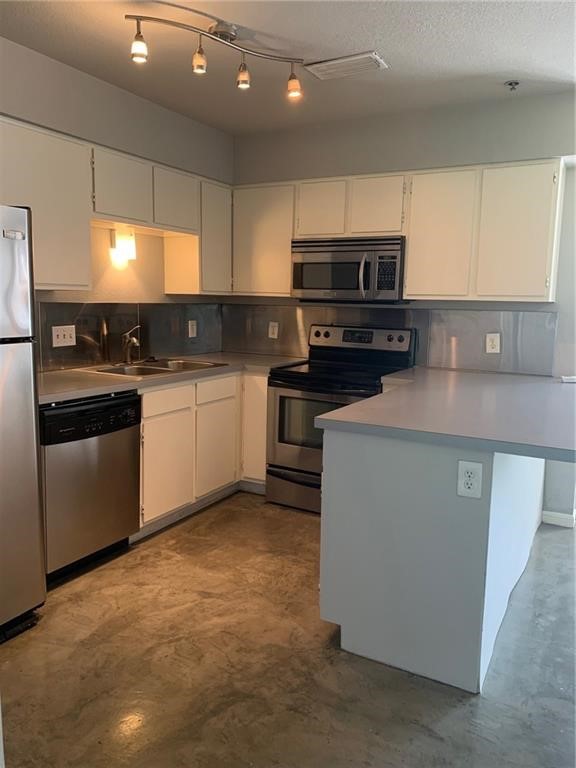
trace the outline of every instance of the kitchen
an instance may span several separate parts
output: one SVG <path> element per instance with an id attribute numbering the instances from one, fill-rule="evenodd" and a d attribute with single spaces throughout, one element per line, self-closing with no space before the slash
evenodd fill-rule
<path id="1" fill-rule="evenodd" d="M 487 96 L 428 104 L 414 82 L 414 103 L 379 116 L 358 103 L 354 76 L 340 81 L 356 114 L 339 121 L 336 93 L 297 64 L 305 98 L 258 116 L 243 97 L 276 92 L 284 65 L 247 61 L 255 76 L 247 94 L 232 86 L 230 115 L 218 95 L 239 56 L 206 37 L 207 77 L 193 77 L 188 60 L 198 37 L 140 22 L 151 52 L 147 66 L 133 65 L 128 54 L 136 25 L 124 15 L 153 13 L 137 3 L 46 4 L 54 18 L 33 3 L 2 5 L 1 204 L 31 207 L 36 325 L 18 338 L 37 337 L 40 451 L 46 536 L 49 590 L 37 624 L 0 646 L 0 678 L 7 765 L 192 764 L 221 765 L 467 764 L 570 765 L 573 736 L 570 718 L 569 575 L 574 502 L 573 447 L 548 445 L 534 478 L 540 523 L 532 556 L 511 598 L 480 698 L 462 692 L 474 687 L 352 646 L 346 653 L 345 603 L 351 595 L 338 570 L 323 572 L 318 595 L 320 528 L 332 551 L 353 554 L 361 603 L 367 583 L 379 583 L 363 528 L 363 493 L 355 497 L 357 537 L 339 538 L 339 490 L 323 489 L 334 501 L 317 517 L 319 498 L 322 429 L 333 448 L 348 437 L 326 422 L 347 417 L 382 388 L 396 399 L 414 384 L 389 384 L 413 370 L 471 370 L 488 379 L 556 385 L 566 392 L 564 424 L 570 424 L 573 389 L 559 378 L 574 376 L 574 246 L 573 95 L 568 86 L 553 93 L 530 92 L 530 76 L 512 90 L 496 75 Z M 64 42 L 66 6 L 78 41 L 101 22 L 119 78 L 49 46 Z M 245 26 L 279 31 L 275 15 L 290 19 L 287 3 L 205 6 L 225 18 L 242 14 Z M 410 4 L 362 4 L 364 17 L 397 22 L 408 36 L 410 13 L 420 13 L 433 30 L 448 22 L 443 12 Z M 197 87 L 198 102 L 185 117 L 162 85 L 183 65 L 163 60 L 177 40 L 186 58 L 186 88 Z M 121 447 L 95 486 L 78 445 L 129 435 L 132 448 Z M 203 28 L 202 18 L 158 2 L 154 15 Z M 558 729 L 551 739 L 550 708 L 537 702 L 537 690 L 551 677 Z M 395 64 L 363 76 L 375 93 L 394 84 Z M 318 57 L 301 26 L 289 34 L 293 50 L 311 62 Z M 2 546 L 3 580 L 22 567 L 22 550 Z M 3 406 L 2 466 L 17 433 Z M 562 27 L 557 17 L 524 9 L 526 23 Z M 77 401 L 97 397 L 98 416 L 81 422 Z M 385 46 L 360 34 L 344 53 Z M 479 24 L 469 4 L 453 3 L 453 24 L 463 16 Z M 355 4 L 342 3 L 334 29 L 348 26 Z M 68 441 L 70 427 L 101 430 L 98 436 Z M 285 394 L 313 389 L 311 410 Z M 473 736 L 474 707 L 492 747 Z M 130 488 L 131 501 L 121 501 L 106 530 L 104 513 Z M 361 478 L 353 462 L 327 477 Z M 483 456 L 482 496 L 491 495 L 488 460 Z M 330 414 L 317 404 L 325 395 L 344 410 Z M 269 391 L 286 398 L 270 419 Z M 377 282 L 400 294 L 375 299 Z M 99 562 L 77 562 L 111 544 Z M 277 427 L 277 442 L 297 451 L 269 451 Z M 39 20 L 53 32 L 51 39 L 38 37 Z M 518 25 L 521 10 L 507 9 L 505 18 Z M 27 225 L 2 225 L 5 231 L 27 232 Z M 127 529 L 114 529 L 129 506 Z M 386 498 L 375 478 L 369 491 Z M 313 464 L 291 465 L 293 453 Z M 525 665 L 539 667 L 528 684 Z M 547 609 L 540 621 L 531 602 Z M 333 43 L 323 57 L 337 58 Z M 526 720 L 538 723 L 528 736 Z"/>

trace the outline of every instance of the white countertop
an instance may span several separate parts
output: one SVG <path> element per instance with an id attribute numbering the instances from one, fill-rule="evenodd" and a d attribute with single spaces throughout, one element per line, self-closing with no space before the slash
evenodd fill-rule
<path id="1" fill-rule="evenodd" d="M 38 399 L 40 404 L 51 403 L 124 391 L 177 384 L 188 381 L 243 371 L 266 373 L 273 367 L 301 362 L 304 359 L 278 355 L 266 355 L 222 352 L 203 354 L 192 356 L 171 356 L 178 359 L 200 360 L 210 362 L 222 363 L 227 366 L 197 371 L 170 372 L 163 375 L 144 377 L 115 375 L 98 373 L 93 369 L 70 369 L 38 373 Z M 107 367 L 106 363 L 98 367 Z"/>
<path id="2" fill-rule="evenodd" d="M 576 462 L 576 385 L 547 377 L 461 371 L 418 367 L 383 378 L 383 393 L 318 417 L 314 423 L 320 428 L 447 444 L 458 444 L 479 449 L 572 462 Z"/>

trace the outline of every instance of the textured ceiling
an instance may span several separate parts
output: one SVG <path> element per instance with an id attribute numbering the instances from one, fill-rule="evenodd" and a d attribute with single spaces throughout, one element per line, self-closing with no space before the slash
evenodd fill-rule
<path id="1" fill-rule="evenodd" d="M 157 26 L 142 26 L 150 51 L 149 63 L 140 67 L 129 60 L 129 49 L 135 26 L 123 20 L 124 13 L 164 16 L 206 28 L 208 19 L 158 2 L 61 2 L 23 0 L 0 3 L 0 35 L 190 117 L 234 134 L 240 134 L 446 104 L 515 98 L 570 89 L 574 85 L 575 9 L 574 2 L 466 0 L 462 2 L 405 2 L 400 0 L 373 2 L 359 0 L 220 2 L 181 3 L 238 23 L 244 43 L 313 61 L 369 50 L 379 51 L 391 69 L 345 80 L 320 82 L 304 71 L 301 77 L 306 96 L 297 104 L 288 103 L 284 95 L 288 65 L 248 58 L 254 86 L 244 93 L 234 87 L 239 54 L 208 40 L 203 44 L 208 58 L 208 74 L 200 78 L 191 72 L 190 61 L 197 40 L 191 33 Z M 522 81 L 518 94 L 510 94 L 502 83 L 510 78 Z"/>

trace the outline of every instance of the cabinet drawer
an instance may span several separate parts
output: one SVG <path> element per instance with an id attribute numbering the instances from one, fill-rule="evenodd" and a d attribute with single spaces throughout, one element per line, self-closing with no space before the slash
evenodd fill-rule
<path id="1" fill-rule="evenodd" d="M 184 386 L 144 393 L 142 397 L 142 417 L 146 418 L 169 412 L 188 408 L 194 406 L 194 385 Z"/>
<path id="2" fill-rule="evenodd" d="M 236 396 L 237 388 L 237 376 L 230 376 L 206 381 L 198 382 L 197 386 L 196 401 L 198 405 Z"/>

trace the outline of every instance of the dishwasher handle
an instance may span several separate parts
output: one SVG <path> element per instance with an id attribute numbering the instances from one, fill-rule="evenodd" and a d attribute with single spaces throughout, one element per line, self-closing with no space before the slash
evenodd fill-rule
<path id="1" fill-rule="evenodd" d="M 141 397 L 136 393 L 131 392 L 127 395 L 89 398 L 72 402 L 66 402 L 52 406 L 45 406 L 40 409 L 40 443 L 45 446 L 71 442 L 100 436 L 139 425 L 141 418 Z"/>

